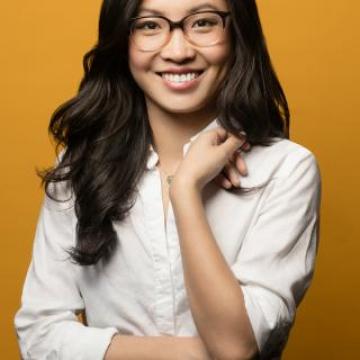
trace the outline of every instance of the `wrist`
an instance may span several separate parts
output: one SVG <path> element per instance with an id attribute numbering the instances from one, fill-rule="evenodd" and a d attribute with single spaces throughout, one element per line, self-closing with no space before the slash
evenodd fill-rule
<path id="1" fill-rule="evenodd" d="M 185 194 L 195 194 L 200 192 L 200 189 L 198 184 L 192 179 L 191 179 L 184 177 L 175 177 L 172 182 L 170 187 L 169 194 L 170 198 L 173 200 L 177 197 L 182 197 L 187 195 Z"/>

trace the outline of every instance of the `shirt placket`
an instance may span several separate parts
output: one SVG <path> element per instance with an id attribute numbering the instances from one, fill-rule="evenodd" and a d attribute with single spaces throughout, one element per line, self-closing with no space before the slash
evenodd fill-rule
<path id="1" fill-rule="evenodd" d="M 147 186 L 145 187 L 150 190 L 145 193 L 144 203 L 145 209 L 144 213 L 148 236 L 151 246 L 154 265 L 155 283 L 155 303 L 154 305 L 155 317 L 160 333 L 164 334 L 175 335 L 175 318 L 174 314 L 175 302 L 175 296 L 173 278 L 173 265 L 176 237 L 176 229 L 174 233 L 175 220 L 169 205 L 169 214 L 166 226 L 164 226 L 164 218 L 162 196 L 161 179 L 158 171 L 156 168 L 149 173 Z"/>

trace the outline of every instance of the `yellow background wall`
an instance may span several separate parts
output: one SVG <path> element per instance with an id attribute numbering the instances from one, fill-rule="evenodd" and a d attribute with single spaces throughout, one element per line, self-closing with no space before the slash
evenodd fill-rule
<path id="1" fill-rule="evenodd" d="M 277 0 L 259 0 L 259 4 L 265 32 L 275 66 L 287 94 L 292 112 L 291 138 L 312 150 L 318 158 L 323 178 L 323 191 L 321 237 L 317 267 L 313 284 L 299 309 L 296 321 L 284 359 L 354 359 L 360 347 L 359 314 L 359 270 L 358 265 L 360 232 L 358 219 L 359 195 L 359 125 L 360 41 L 358 22 L 360 6 L 357 0 L 307 0 L 299 1 Z M 47 133 L 49 117 L 56 107 L 75 93 L 82 74 L 82 56 L 95 41 L 100 0 L 65 0 L 58 2 L 44 0 L 32 1 L 14 0 L 0 2 L 0 61 L 1 81 L 0 94 L 1 134 L 0 148 L 1 174 L 0 178 L 1 206 L 1 251 L 0 272 L 1 276 L 0 359 L 19 359 L 12 317 L 18 307 L 24 277 L 29 264 L 35 227 L 42 195 L 42 191 L 34 171 L 36 166 L 47 166 L 53 163 L 54 155 Z"/>

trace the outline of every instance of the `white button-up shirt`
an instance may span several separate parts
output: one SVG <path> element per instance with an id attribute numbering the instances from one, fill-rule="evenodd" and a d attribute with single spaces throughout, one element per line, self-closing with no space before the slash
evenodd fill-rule
<path id="1" fill-rule="evenodd" d="M 173 210 L 170 201 L 166 226 L 164 220 L 160 174 L 157 168 L 158 156 L 152 147 L 147 163 L 147 169 L 138 185 L 139 192 L 134 205 L 125 221 L 113 224 L 119 238 L 119 245 L 109 263 L 83 267 L 73 264 L 64 250 L 75 245 L 76 221 L 72 199 L 59 204 L 46 196 L 40 212 L 34 243 L 32 260 L 27 273 L 22 295 L 22 304 L 15 317 L 15 325 L 23 359 L 56 359 L 99 360 L 103 357 L 114 333 L 142 336 L 198 336 L 188 301 L 184 281 L 179 241 Z M 296 309 L 310 283 L 313 273 L 318 240 L 321 181 L 318 165 L 313 153 L 304 147 L 287 139 L 275 138 L 276 142 L 269 147 L 253 146 L 251 151 L 243 154 L 248 170 L 248 175 L 240 178 L 243 187 L 265 186 L 259 190 L 245 194 L 228 191 L 211 182 L 203 188 L 203 201 L 209 223 L 220 249 L 243 291 L 246 308 L 258 345 L 266 359 L 278 359 L 293 322 Z M 218 126 L 216 118 L 182 147 L 184 156 L 191 143 L 202 132 Z M 87 327 L 77 320 L 76 312 L 86 309 Z M 63 186 L 64 199 L 68 196 Z"/>

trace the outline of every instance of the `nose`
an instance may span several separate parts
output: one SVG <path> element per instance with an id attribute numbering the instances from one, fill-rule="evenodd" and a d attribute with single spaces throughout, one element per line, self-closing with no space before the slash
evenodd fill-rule
<path id="1" fill-rule="evenodd" d="M 178 28 L 172 31 L 169 36 L 169 39 L 166 45 L 162 48 L 161 52 L 161 56 L 165 59 L 169 59 L 177 62 L 181 62 L 185 59 L 194 57 L 195 53 L 195 50 L 187 40 L 182 30 Z"/>

